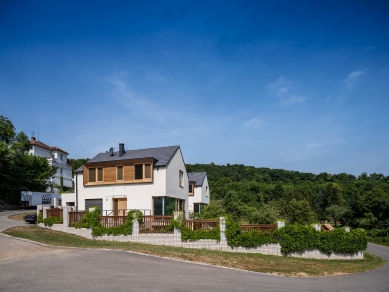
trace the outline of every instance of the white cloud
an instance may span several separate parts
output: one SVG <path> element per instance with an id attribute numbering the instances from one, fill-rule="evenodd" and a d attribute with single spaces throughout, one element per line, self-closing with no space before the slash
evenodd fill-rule
<path id="1" fill-rule="evenodd" d="M 252 119 L 244 123 L 243 126 L 245 128 L 257 127 L 261 125 L 262 125 L 262 121 L 257 118 L 252 118 Z"/>
<path id="2" fill-rule="evenodd" d="M 296 94 L 293 95 L 293 96 L 287 99 L 285 99 L 281 100 L 280 105 L 283 106 L 288 106 L 296 103 L 300 103 L 305 101 L 308 99 L 304 97 Z"/>
<path id="3" fill-rule="evenodd" d="M 143 116 L 148 116 L 158 122 L 162 122 L 169 118 L 176 117 L 178 113 L 175 113 L 161 106 L 154 103 L 148 101 L 140 95 L 135 93 L 131 88 L 122 78 L 118 77 L 114 77 L 109 79 L 109 81 L 114 87 L 112 95 L 116 101 L 123 106 Z"/>
<path id="4" fill-rule="evenodd" d="M 269 86 L 270 91 L 278 96 L 281 96 L 287 93 L 289 89 L 291 82 L 282 76 L 278 78 L 277 81 L 270 83 Z"/>
<path id="5" fill-rule="evenodd" d="M 316 143 L 310 143 L 306 144 L 304 148 L 308 150 L 316 149 L 321 147 L 321 145 Z"/>
<path id="6" fill-rule="evenodd" d="M 279 103 L 279 105 L 284 107 L 287 106 L 294 104 L 303 102 L 307 100 L 307 98 L 299 94 L 293 92 L 293 82 L 289 80 L 282 76 L 277 79 L 277 81 L 273 82 L 268 85 L 270 93 L 274 94 L 275 95 L 282 100 Z"/>
<path id="7" fill-rule="evenodd" d="M 347 87 L 352 88 L 359 79 L 362 76 L 366 74 L 367 73 L 363 70 L 357 70 L 359 71 L 354 71 L 350 73 L 346 79 L 343 81 L 345 82 Z"/>

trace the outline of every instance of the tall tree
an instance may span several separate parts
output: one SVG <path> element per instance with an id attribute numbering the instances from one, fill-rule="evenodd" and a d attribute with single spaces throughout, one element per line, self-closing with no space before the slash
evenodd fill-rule
<path id="1" fill-rule="evenodd" d="M 11 121 L 4 116 L 0 116 L 0 199 L 14 205 L 18 205 L 20 200 L 20 192 L 24 190 L 35 191 L 45 191 L 50 183 L 50 178 L 56 173 L 56 168 L 49 165 L 46 158 L 28 155 L 28 151 L 31 147 L 28 137 L 23 132 L 17 133 Z"/>

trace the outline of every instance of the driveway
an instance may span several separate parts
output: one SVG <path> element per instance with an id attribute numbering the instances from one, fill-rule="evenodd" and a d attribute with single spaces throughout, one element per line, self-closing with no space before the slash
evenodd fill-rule
<path id="1" fill-rule="evenodd" d="M 0 234 L 0 254 L 9 254 L 0 259 L 0 291 L 42 291 L 46 290 L 61 291 L 195 291 L 362 291 L 389 291 L 389 266 L 385 266 L 369 272 L 351 275 L 332 277 L 293 278 L 227 269 L 172 260 L 120 251 L 85 249 L 53 248 L 38 245 L 7 237 Z M 369 251 L 389 260 L 389 248 L 376 245 L 369 245 Z M 0 218 L 0 229 L 15 224 L 9 220 Z M 33 252 L 19 253 L 15 250 L 27 249 Z"/>

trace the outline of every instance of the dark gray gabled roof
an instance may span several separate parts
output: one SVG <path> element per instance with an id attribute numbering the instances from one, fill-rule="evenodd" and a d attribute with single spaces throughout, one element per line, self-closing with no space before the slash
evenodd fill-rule
<path id="1" fill-rule="evenodd" d="M 200 186 L 202 186 L 204 182 L 206 176 L 206 172 L 201 172 L 197 173 L 188 173 L 188 177 L 190 182 L 194 182 L 195 183 L 195 187 Z"/>
<path id="2" fill-rule="evenodd" d="M 113 156 L 108 153 L 101 153 L 97 154 L 94 158 L 90 159 L 87 163 L 105 162 L 114 161 L 127 160 L 149 158 L 154 158 L 154 166 L 166 166 L 169 162 L 173 156 L 180 147 L 178 146 L 168 146 L 166 147 L 150 148 L 146 149 L 130 150 L 126 150 L 123 156 L 119 156 L 119 151 L 115 152 Z M 80 172 L 84 171 L 82 166 L 74 172 Z"/>

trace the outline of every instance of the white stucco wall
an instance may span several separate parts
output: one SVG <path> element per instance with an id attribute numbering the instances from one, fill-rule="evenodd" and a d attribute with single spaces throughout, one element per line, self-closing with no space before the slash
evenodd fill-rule
<path id="1" fill-rule="evenodd" d="M 192 212 L 194 211 L 194 203 L 198 203 L 209 204 L 210 200 L 209 195 L 209 187 L 208 183 L 207 176 L 205 178 L 202 186 L 194 187 L 194 195 L 192 196 L 188 196 L 188 205 L 189 211 Z M 207 189 L 208 187 L 208 191 Z"/>
<path id="2" fill-rule="evenodd" d="M 185 200 L 185 210 L 188 211 L 188 194 L 189 190 L 188 181 L 188 176 L 180 148 L 179 148 L 174 155 L 166 167 L 166 196 L 171 197 L 177 198 Z M 183 173 L 183 186 L 179 186 L 179 173 L 180 169 Z"/>
<path id="3" fill-rule="evenodd" d="M 78 182 L 78 210 L 85 210 L 85 199 L 103 199 L 103 210 L 113 210 L 113 198 L 127 198 L 127 209 L 134 209 L 153 210 L 153 197 L 162 196 L 166 196 L 166 171 L 165 167 L 159 167 L 158 170 L 155 166 L 153 173 L 154 181 L 153 183 L 142 183 L 120 184 L 89 186 L 83 187 L 83 174 L 78 172 L 77 184 Z"/>
<path id="4" fill-rule="evenodd" d="M 48 159 L 51 158 L 51 151 L 47 149 L 33 145 L 32 144 L 32 149 L 29 150 L 29 154 L 35 155 L 40 157 L 44 157 Z"/>

